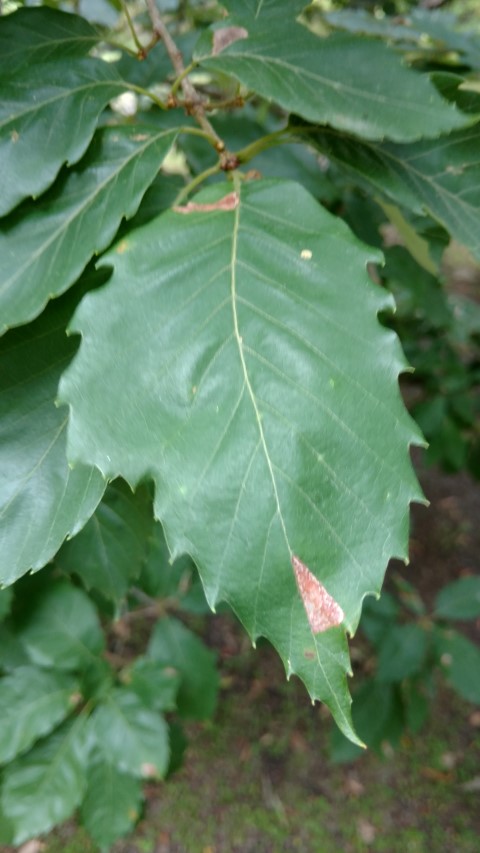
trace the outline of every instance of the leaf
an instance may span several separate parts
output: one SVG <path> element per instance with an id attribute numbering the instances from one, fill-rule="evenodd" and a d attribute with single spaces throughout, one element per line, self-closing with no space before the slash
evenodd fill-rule
<path id="1" fill-rule="evenodd" d="M 0 283 L 0 308 L 3 330 L 10 326 L 25 323 L 38 315 L 49 299 L 62 293 L 75 282 L 92 256 L 108 246 L 115 234 L 123 216 L 130 218 L 135 213 L 146 190 L 153 180 L 176 135 L 174 131 L 158 131 L 145 127 L 124 128 L 102 128 L 96 135 L 86 155 L 75 169 L 65 169 L 53 188 L 38 201 L 25 204 L 0 225 L 0 255 L 3 259 Z"/>
<path id="2" fill-rule="evenodd" d="M 109 101 L 127 88 L 112 65 L 97 59 L 86 58 L 60 61 L 28 66 L 13 77 L 2 83 L 2 99 L 0 103 L 0 158 L 2 162 L 0 185 L 0 215 L 5 215 L 24 199 L 30 196 L 36 197 L 52 184 L 61 166 L 66 162 L 70 164 L 77 162 L 85 152 L 93 135 L 98 116 Z"/>
<path id="3" fill-rule="evenodd" d="M 36 570 L 45 565 L 54 555 L 67 535 L 73 535 L 80 530 L 94 511 L 104 491 L 105 483 L 97 470 L 81 465 L 73 470 L 68 466 L 65 451 L 68 410 L 55 407 L 58 381 L 64 367 L 75 350 L 77 343 L 65 336 L 65 327 L 76 300 L 69 297 L 60 303 L 54 303 L 35 323 L 11 332 L 0 339 L 0 356 L 2 367 L 0 378 L 0 541 L 1 562 L 0 583 L 9 584 L 31 569 Z M 103 281 L 105 277 L 97 275 L 93 280 Z"/>
<path id="4" fill-rule="evenodd" d="M 85 56 L 101 38 L 95 30 L 83 17 L 53 9 L 43 7 L 41 8 L 20 8 L 13 13 L 0 18 L 0 76 L 14 76 L 21 68 L 56 59 L 61 60 L 72 59 Z"/>
<path id="5" fill-rule="evenodd" d="M 186 554 L 172 563 L 161 524 L 157 523 L 154 527 L 149 546 L 149 553 L 142 569 L 139 585 L 149 595 L 156 598 L 175 600 L 177 604 L 183 611 L 200 614 L 205 614 L 210 612 L 196 567 L 192 560 Z"/>
<path id="6" fill-rule="evenodd" d="M 471 575 L 459 579 L 443 587 L 438 594 L 435 601 L 435 616 L 439 618 L 464 620 L 475 619 L 480 616 L 480 575 Z"/>
<path id="7" fill-rule="evenodd" d="M 356 630 L 364 595 L 379 590 L 389 556 L 406 556 L 409 501 L 421 498 L 406 448 L 420 436 L 400 401 L 396 376 L 406 365 L 394 334 L 379 325 L 376 314 L 392 306 L 390 295 L 371 283 L 364 267 L 380 254 L 359 244 L 345 225 L 320 207 L 302 187 L 289 182 L 255 181 L 237 186 L 237 203 L 229 210 L 215 209 L 216 200 L 231 197 L 231 184 L 215 186 L 195 197 L 211 212 L 164 214 L 130 236 L 121 254 L 115 249 L 105 259 L 115 270 L 107 286 L 83 299 L 72 326 L 84 336 L 78 356 L 62 380 L 61 397 L 71 405 L 70 455 L 86 459 L 112 477 L 120 473 L 132 483 L 150 474 L 157 485 L 155 508 L 174 558 L 187 551 L 198 566 L 210 605 L 225 599 L 253 637 L 266 636 L 281 653 L 288 674 L 298 673 L 313 696 L 327 702 L 347 735 L 352 737 L 345 674 L 349 667 L 345 633 Z M 291 555 L 299 556 L 345 613 L 344 627 L 312 635 L 294 577 Z"/>
<path id="8" fill-rule="evenodd" d="M 95 589 L 113 601 L 119 602 L 124 598 L 131 581 L 139 575 L 147 547 L 147 542 L 153 523 L 153 518 L 150 496 L 147 489 L 141 489 L 134 495 L 125 483 L 118 481 L 109 486 L 95 513 L 80 533 L 74 538 L 64 544 L 56 560 L 57 564 L 65 571 L 76 574 L 88 589 Z"/>
<path id="9" fill-rule="evenodd" d="M 215 656 L 201 641 L 195 634 L 190 631 L 177 619 L 165 617 L 156 622 L 148 648 L 148 656 L 158 663 L 172 667 L 178 671 L 182 678 L 177 697 L 176 705 L 180 716 L 191 719 L 207 719 L 213 716 L 216 705 L 219 679 L 215 664 Z"/>
<path id="10" fill-rule="evenodd" d="M 71 677 L 62 673 L 42 671 L 34 667 L 19 667 L 16 672 L 0 680 L 0 714 L 2 722 L 0 730 L 0 762 L 4 764 L 10 761 L 16 756 L 31 747 L 34 742 L 54 729 L 74 708 L 78 694 L 78 683 Z"/>
<path id="11" fill-rule="evenodd" d="M 11 587 L 6 589 L 0 589 L 0 620 L 3 620 L 8 614 L 10 610 L 13 594 Z"/>
<path id="12" fill-rule="evenodd" d="M 292 18 L 296 17 L 308 4 L 308 0 L 222 0 L 222 4 L 238 21 L 252 25 L 268 22 L 281 20 L 287 17 Z"/>
<path id="13" fill-rule="evenodd" d="M 480 140 L 480 123 L 469 128 L 432 141 L 422 141 L 407 145 L 397 145 L 386 143 L 363 142 L 330 129 L 315 129 L 306 136 L 303 130 L 301 135 L 347 171 L 356 183 L 364 187 L 370 192 L 374 191 L 417 213 L 427 212 L 450 232 L 452 236 L 467 247 L 480 259 L 480 233 L 478 226 L 480 199 L 477 188 L 480 180 L 480 165 L 478 155 Z"/>
<path id="14" fill-rule="evenodd" d="M 103 649 L 104 639 L 95 607 L 86 594 L 66 581 L 50 582 L 43 592 L 39 592 L 22 617 L 16 634 L 26 649 L 31 660 L 39 666 L 57 668 L 61 670 L 74 670 L 87 667 L 95 656 Z"/>
<path id="15" fill-rule="evenodd" d="M 437 628 L 434 635 L 437 654 L 447 682 L 463 699 L 480 705 L 480 648 L 468 640 L 465 636 L 452 630 L 445 631 Z"/>
<path id="16" fill-rule="evenodd" d="M 383 742 L 387 741 L 394 745 L 399 741 L 404 729 L 403 709 L 400 695 L 396 686 L 377 683 L 374 679 L 367 679 L 354 694 L 353 709 L 353 715 L 355 727 L 366 744 L 371 748 L 379 750 Z M 332 733 L 331 752 L 332 761 L 345 762 L 352 761 L 362 753 L 353 744 L 346 742 L 344 737 L 337 729 Z"/>
<path id="17" fill-rule="evenodd" d="M 176 710 L 176 699 L 180 682 L 180 674 L 175 668 L 174 662 L 165 666 L 161 661 L 151 660 L 144 657 L 138 657 L 130 669 L 121 674 L 123 683 L 128 686 L 129 690 L 135 693 L 146 707 L 163 712 Z"/>
<path id="18" fill-rule="evenodd" d="M 169 761 L 168 727 L 162 715 L 143 703 L 137 694 L 125 688 L 118 688 L 113 690 L 97 708 L 92 716 L 91 721 L 98 747 L 105 759 L 118 769 L 140 778 L 162 778 L 165 774 Z"/>
<path id="19" fill-rule="evenodd" d="M 13 824 L 14 830 L 13 844 L 18 845 L 39 834 L 48 832 L 52 827 L 68 818 L 80 803 L 84 792 L 86 755 L 84 734 L 85 718 L 79 717 L 72 723 L 64 725 L 60 730 L 41 742 L 30 751 L 5 769 L 1 794 L 1 806 L 6 818 Z"/>
<path id="20" fill-rule="evenodd" d="M 421 671 L 424 665 L 428 649 L 426 632 L 419 624 L 393 625 L 383 638 L 379 654 L 377 678 L 380 683 L 400 681 Z"/>
<path id="21" fill-rule="evenodd" d="M 142 791 L 141 782 L 132 776 L 122 772 L 102 757 L 97 757 L 88 769 L 87 776 L 87 787 L 80 814 L 82 823 L 92 838 L 99 846 L 109 848 L 117 839 L 131 831 L 139 817 L 142 798 Z"/>
<path id="22" fill-rule="evenodd" d="M 425 137 L 433 137 L 470 123 L 471 119 L 441 97 L 429 78 L 408 68 L 394 51 L 381 42 L 339 33 L 320 39 L 304 27 L 291 22 L 287 16 L 282 25 L 265 28 L 246 39 L 237 40 L 216 56 L 200 55 L 195 58 L 202 67 L 213 72 L 232 75 L 250 90 L 311 122 L 330 125 L 368 139 L 390 139 L 398 141 L 408 141 Z"/>

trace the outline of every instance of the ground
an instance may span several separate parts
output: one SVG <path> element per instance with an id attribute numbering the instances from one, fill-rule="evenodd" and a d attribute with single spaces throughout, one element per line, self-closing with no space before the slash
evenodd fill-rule
<path id="1" fill-rule="evenodd" d="M 146 810 L 134 836 L 115 845 L 115 853 L 336 853 L 371 850 L 389 853 L 473 853 L 479 850 L 480 826 L 479 789 L 480 713 L 441 684 L 428 724 L 417 736 L 405 735 L 396 750 L 386 745 L 381 755 L 368 752 L 358 761 L 338 766 L 329 760 L 329 744 L 332 728 L 328 713 L 320 706 L 312 707 L 301 683 L 286 683 L 280 661 L 267 643 L 254 651 L 242 631 L 227 615 L 208 620 L 205 639 L 218 650 L 222 675 L 222 687 L 217 714 L 212 723 L 187 726 L 189 744 L 183 767 L 164 784 L 148 787 Z M 420 467 L 420 477 L 431 507 L 414 506 L 411 545 L 411 565 L 392 566 L 415 584 L 430 607 L 438 589 L 465 572 L 480 571 L 480 489 L 467 475 L 446 476 L 436 469 Z M 70 823 L 47 838 L 43 853 L 93 853 L 95 847 Z M 466 627 L 473 640 L 478 627 Z"/>

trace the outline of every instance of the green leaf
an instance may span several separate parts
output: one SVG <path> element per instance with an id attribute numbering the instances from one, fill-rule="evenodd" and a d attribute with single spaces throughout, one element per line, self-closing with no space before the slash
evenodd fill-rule
<path id="1" fill-rule="evenodd" d="M 302 137 L 315 145 L 326 155 L 344 168 L 355 181 L 370 192 L 374 191 L 417 213 L 427 212 L 447 229 L 455 239 L 469 248 L 480 259 L 480 232 L 478 225 L 480 210 L 480 197 L 478 191 L 480 176 L 480 165 L 478 155 L 480 143 L 480 123 L 469 128 L 432 141 L 422 141 L 407 145 L 397 145 L 385 143 L 363 142 L 330 129 L 316 129 L 306 136 L 302 130 Z"/>
<path id="2" fill-rule="evenodd" d="M 25 323 L 39 314 L 50 297 L 59 295 L 75 282 L 92 256 L 108 246 L 115 234 L 123 216 L 130 218 L 135 213 L 146 190 L 153 180 L 176 135 L 174 131 L 153 130 L 146 127 L 130 126 L 126 128 L 104 128 L 97 133 L 86 155 L 75 169 L 65 169 L 53 188 L 38 201 L 25 204 L 0 224 L 0 255 L 3 259 L 0 283 L 0 310 L 2 321 L 0 332 L 9 326 Z"/>
<path id="3" fill-rule="evenodd" d="M 127 671 L 122 673 L 122 682 L 128 686 L 129 690 L 137 695 L 144 705 L 154 710 L 163 712 L 176 710 L 176 699 L 180 683 L 180 674 L 173 661 L 170 665 L 165 665 L 160 661 L 139 657 Z"/>
<path id="4" fill-rule="evenodd" d="M 85 56 L 100 38 L 94 28 L 82 17 L 57 10 L 44 7 L 40 8 L 20 8 L 13 13 L 0 18 L 0 76 L 11 76 L 18 73 L 21 68 L 57 59 L 61 60 L 72 59 Z"/>
<path id="5" fill-rule="evenodd" d="M 82 823 L 95 842 L 100 846 L 109 848 L 117 839 L 131 831 L 139 817 L 142 798 L 142 789 L 140 780 L 119 770 L 111 763 L 97 756 L 93 763 L 89 766 L 87 774 L 87 787 L 80 813 Z"/>
<path id="6" fill-rule="evenodd" d="M 242 23 L 248 23 L 255 26 L 259 21 L 262 25 L 266 21 L 280 21 L 286 18 L 295 18 L 308 4 L 308 0 L 222 0 L 222 5 L 234 16 L 236 20 Z"/>
<path id="7" fill-rule="evenodd" d="M 13 591 L 10 587 L 6 589 L 0 589 L 0 620 L 3 620 L 8 614 L 10 610 L 13 595 Z"/>
<path id="8" fill-rule="evenodd" d="M 20 753 L 28 749 L 37 739 L 53 730 L 57 724 L 64 720 L 74 707 L 78 698 L 78 683 L 71 677 L 62 673 L 42 671 L 34 667 L 21 667 L 14 673 L 0 680 L 0 715 L 2 722 L 0 729 L 0 763 L 7 763 Z"/>
<path id="9" fill-rule="evenodd" d="M 77 162 L 85 152 L 93 135 L 98 116 L 109 101 L 127 88 L 112 65 L 97 59 L 86 58 L 52 62 L 29 66 L 2 84 L 2 98 L 0 102 L 0 157 L 2 164 L 0 184 L 0 215 L 5 215 L 24 199 L 30 196 L 36 197 L 52 184 L 61 166 L 66 162 L 70 164 Z"/>
<path id="10" fill-rule="evenodd" d="M 85 786 L 85 772 L 86 756 L 84 732 L 85 720 L 81 716 L 72 723 L 64 725 L 60 730 L 41 742 L 30 751 L 5 769 L 1 794 L 1 806 L 6 818 L 14 825 L 14 844 L 18 845 L 38 834 L 47 832 L 54 826 L 70 817 L 81 801 Z"/>
<path id="11" fill-rule="evenodd" d="M 380 684 L 373 679 L 367 679 L 355 693 L 352 708 L 355 727 L 361 737 L 369 747 L 377 750 L 381 749 L 382 743 L 387 741 L 394 745 L 398 742 L 404 729 L 403 709 L 400 695 L 396 686 L 388 684 Z M 362 753 L 355 745 L 347 741 L 339 730 L 335 729 L 332 733 L 331 744 L 331 757 L 333 761 L 340 763 L 351 761 L 359 757 Z"/>
<path id="12" fill-rule="evenodd" d="M 480 704 L 480 648 L 472 643 L 464 636 L 452 630 L 445 631 L 437 629 L 435 633 L 435 644 L 439 662 L 449 685 L 463 698 L 473 703 Z"/>
<path id="13" fill-rule="evenodd" d="M 197 570 L 191 558 L 185 555 L 172 562 L 161 524 L 157 523 L 154 527 L 153 534 L 150 541 L 148 556 L 142 569 L 139 585 L 149 595 L 157 598 L 170 599 L 175 599 L 182 610 L 199 614 L 206 614 L 210 611 Z"/>
<path id="14" fill-rule="evenodd" d="M 87 667 L 95 656 L 103 649 L 104 639 L 95 607 L 86 594 L 66 581 L 51 583 L 35 597 L 21 618 L 17 632 L 17 636 L 25 647 L 31 660 L 39 666 L 57 668 L 63 670 L 74 670 Z"/>
<path id="15" fill-rule="evenodd" d="M 201 641 L 195 634 L 190 631 L 179 621 L 173 618 L 163 617 L 156 623 L 148 648 L 148 656 L 158 663 L 172 667 L 180 673 L 182 678 L 176 701 L 178 711 L 181 716 L 192 719 L 207 719 L 213 716 L 216 705 L 219 679 L 215 664 L 215 656 Z"/>
<path id="16" fill-rule="evenodd" d="M 470 118 L 442 98 L 428 77 L 408 68 L 394 51 L 381 42 L 340 33 L 321 39 L 303 27 L 285 19 L 282 25 L 271 27 L 267 23 L 261 32 L 254 31 L 249 38 L 239 39 L 216 55 L 201 55 L 196 57 L 201 67 L 211 71 L 231 75 L 252 91 L 311 122 L 330 125 L 369 139 L 390 139 L 398 141 L 409 141 L 423 137 L 435 137 L 471 122 Z"/>
<path id="17" fill-rule="evenodd" d="M 80 533 L 74 538 L 64 544 L 56 560 L 57 564 L 65 571 L 78 575 L 87 588 L 97 590 L 110 599 L 117 602 L 123 599 L 132 580 L 139 575 L 148 544 L 148 539 L 153 523 L 151 500 L 148 490 L 140 488 L 134 495 L 127 485 L 120 480 L 109 486 L 95 513 Z"/>
<path id="18" fill-rule="evenodd" d="M 29 665 L 30 661 L 26 651 L 12 629 L 11 624 L 2 623 L 0 626 L 0 669 L 6 672 L 11 672 L 16 670 L 20 667 Z"/>
<path id="19" fill-rule="evenodd" d="M 81 465 L 73 470 L 68 466 L 65 451 L 68 411 L 64 408 L 56 408 L 55 402 L 59 377 L 76 348 L 76 342 L 66 337 L 65 326 L 77 300 L 69 298 L 54 304 L 33 324 L 8 333 L 0 339 L 0 356 L 2 367 L 0 378 L 0 546 L 1 553 L 0 583 L 9 584 L 31 569 L 39 569 L 52 558 L 67 535 L 73 535 L 80 530 L 94 511 L 104 491 L 105 483 L 97 470 Z M 98 274 L 92 279 L 100 282 L 106 277 Z"/>
<path id="20" fill-rule="evenodd" d="M 424 629 L 419 625 L 413 623 L 400 626 L 394 625 L 383 637 L 379 655 L 377 676 L 379 683 L 399 681 L 420 672 L 425 662 L 428 648 L 427 641 L 427 635 Z"/>
<path id="21" fill-rule="evenodd" d="M 461 578 L 449 584 L 442 588 L 436 598 L 435 603 L 435 616 L 439 618 L 464 620 L 475 619 L 480 616 L 480 575 L 473 575 Z"/>
<path id="22" fill-rule="evenodd" d="M 99 705 L 91 718 L 91 722 L 98 746 L 104 758 L 118 769 L 140 778 L 162 778 L 167 770 L 169 761 L 168 727 L 162 715 L 143 703 L 137 694 L 125 688 L 117 688 Z"/>
<path id="23" fill-rule="evenodd" d="M 399 605 L 395 598 L 387 592 L 382 592 L 380 599 L 376 600 L 371 598 L 367 598 L 364 603 L 360 626 L 362 630 L 371 643 L 378 647 L 381 643 L 384 637 L 391 629 L 397 618 L 399 610 Z"/>
<path id="24" fill-rule="evenodd" d="M 377 313 L 392 306 L 391 296 L 371 282 L 365 269 L 368 261 L 379 260 L 379 253 L 360 245 L 342 221 L 324 211 L 302 187 L 289 182 L 258 181 L 241 184 L 232 195 L 230 185 L 214 186 L 195 198 L 201 209 L 166 213 L 130 236 L 125 244 L 105 257 L 115 272 L 106 287 L 84 298 L 73 324 L 84 335 L 78 356 L 62 380 L 61 396 L 71 404 L 70 455 L 88 460 L 112 477 L 121 472 L 130 483 L 152 474 L 157 485 L 155 509 L 173 556 L 188 552 L 198 566 L 210 605 L 227 600 L 254 639 L 264 634 L 280 652 L 288 674 L 298 673 L 313 697 L 327 701 L 342 728 L 351 736 L 345 673 L 349 668 L 345 631 L 355 631 L 364 595 L 379 590 L 389 556 L 407 556 L 408 502 L 421 496 L 408 456 L 408 443 L 421 440 L 401 401 L 396 376 L 406 366 L 395 335 L 378 324 Z M 292 555 L 298 555 L 346 614 L 343 627 L 312 634 L 292 568 Z"/>

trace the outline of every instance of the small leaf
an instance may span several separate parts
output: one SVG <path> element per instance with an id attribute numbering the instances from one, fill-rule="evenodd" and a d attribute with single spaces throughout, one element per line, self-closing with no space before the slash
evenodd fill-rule
<path id="1" fill-rule="evenodd" d="M 163 617 L 156 623 L 148 648 L 148 656 L 154 661 L 164 666 L 172 667 L 180 673 L 182 680 L 178 691 L 176 704 L 180 716 L 192 719 L 207 719 L 213 716 L 216 704 L 219 679 L 215 664 L 215 655 L 207 649 L 200 639 L 177 620 L 169 617 Z"/>
<path id="2" fill-rule="evenodd" d="M 480 648 L 472 643 L 464 636 L 452 630 L 446 631 L 437 629 L 435 633 L 435 645 L 438 659 L 448 683 L 459 695 L 468 701 L 480 704 Z"/>
<path id="3" fill-rule="evenodd" d="M 464 620 L 475 619 L 480 616 L 480 575 L 471 575 L 459 579 L 449 584 L 442 588 L 436 598 L 435 603 L 435 616 L 439 618 Z"/>
<path id="4" fill-rule="evenodd" d="M 84 734 L 85 730 L 85 719 L 79 716 L 73 723 L 66 724 L 58 731 L 44 740 L 4 770 L 3 783 L 0 796 L 2 810 L 14 829 L 13 843 L 18 845 L 35 836 L 47 832 L 53 827 L 70 817 L 81 801 L 85 787 L 85 776 L 86 754 Z"/>
<path id="5" fill-rule="evenodd" d="M 10 326 L 27 322 L 39 314 L 49 299 L 62 293 L 75 282 L 92 256 L 108 246 L 115 234 L 123 216 L 129 218 L 135 213 L 146 190 L 154 178 L 176 135 L 174 131 L 160 131 L 130 126 L 126 128 L 102 128 L 96 135 L 87 153 L 78 166 L 64 170 L 52 189 L 37 201 L 24 204 L 0 225 L 0 255 L 3 259 L 0 286 L 1 331 Z"/>
<path id="6" fill-rule="evenodd" d="M 131 831 L 139 817 L 142 798 L 142 789 L 140 780 L 119 770 L 111 763 L 98 755 L 89 767 L 87 773 L 87 787 L 80 813 L 82 823 L 95 842 L 100 846 L 109 848 L 117 839 Z"/>
<path id="7" fill-rule="evenodd" d="M 16 635 L 27 651 L 31 660 L 39 666 L 53 667 L 63 670 L 75 670 L 87 667 L 95 656 L 103 649 L 104 639 L 95 607 L 86 594 L 65 581 L 50 583 L 45 590 L 36 596 L 20 619 Z"/>
<path id="8" fill-rule="evenodd" d="M 143 657 L 139 657 L 130 669 L 122 673 L 122 680 L 128 687 L 130 691 L 135 693 L 146 707 L 163 712 L 171 711 L 176 709 L 176 699 L 181 679 L 179 671 L 172 665 L 166 666 L 160 661 L 147 659 Z"/>
<path id="9" fill-rule="evenodd" d="M 395 625 L 384 635 L 379 655 L 377 676 L 379 683 L 399 681 L 420 672 L 425 662 L 428 648 L 427 643 L 427 636 L 425 630 L 417 624 L 409 624 L 400 626 Z"/>
<path id="10" fill-rule="evenodd" d="M 0 763 L 7 763 L 20 753 L 24 752 L 37 740 L 51 731 L 73 710 L 75 703 L 75 695 L 78 690 L 78 683 L 66 674 L 42 671 L 33 667 L 21 667 L 14 673 L 0 680 Z"/>
<path id="11" fill-rule="evenodd" d="M 330 125 L 368 139 L 390 139 L 404 142 L 425 137 L 433 137 L 470 123 L 470 119 L 442 97 L 428 77 L 408 68 L 389 46 L 381 42 L 339 33 L 320 39 L 308 30 L 285 17 L 283 23 L 272 27 L 268 22 L 249 37 L 236 41 L 217 55 L 201 55 L 196 58 L 200 66 L 210 71 L 231 75 L 252 91 L 311 122 Z"/>
<path id="12" fill-rule="evenodd" d="M 153 515 L 150 495 L 147 489 L 140 488 L 134 495 L 125 482 L 117 481 L 108 487 L 104 497 L 90 520 L 77 536 L 64 544 L 56 559 L 56 564 L 65 571 L 76 574 L 87 588 L 97 590 L 111 600 L 118 602 L 124 598 L 131 582 L 139 575 L 148 544 L 148 539 L 153 523 Z"/>
<path id="13" fill-rule="evenodd" d="M 97 59 L 86 58 L 53 62 L 28 66 L 2 84 L 2 98 L 0 104 L 0 158 L 3 166 L 0 175 L 0 216 L 5 215 L 24 199 L 30 196 L 36 197 L 51 185 L 62 165 L 76 163 L 84 153 L 93 135 L 98 116 L 109 101 L 127 88 L 112 65 Z"/>
<path id="14" fill-rule="evenodd" d="M 91 723 L 97 744 L 105 760 L 120 770 L 140 778 L 163 778 L 168 767 L 169 758 L 168 727 L 163 717 L 147 705 L 133 692 L 125 688 L 119 688 L 112 691 L 108 697 L 98 706 L 91 718 Z"/>
<path id="15" fill-rule="evenodd" d="M 21 68 L 56 59 L 62 60 L 85 56 L 101 38 L 95 30 L 83 17 L 50 8 L 19 8 L 14 13 L 0 17 L 0 76 L 11 76 L 18 73 Z"/>
<path id="16" fill-rule="evenodd" d="M 2 474 L 0 481 L 0 549 L 1 553 L 0 582 L 8 585 L 31 569 L 39 569 L 51 560 L 67 535 L 74 535 L 85 523 L 94 511 L 104 491 L 105 484 L 99 472 L 90 467 L 79 465 L 73 470 L 68 466 L 65 452 L 67 409 L 55 407 L 58 382 L 61 372 L 76 348 L 76 342 L 65 335 L 65 326 L 77 299 L 68 297 L 60 303 L 55 303 L 33 324 L 8 333 L 0 339 L 0 355 L 2 366 L 0 377 L 0 467 Z M 91 281 L 101 282 L 104 276 L 97 274 Z"/>

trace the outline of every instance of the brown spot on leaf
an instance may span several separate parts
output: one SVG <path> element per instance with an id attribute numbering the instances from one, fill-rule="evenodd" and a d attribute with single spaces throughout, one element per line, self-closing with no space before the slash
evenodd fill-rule
<path id="1" fill-rule="evenodd" d="M 125 239 L 118 244 L 115 251 L 119 254 L 123 254 L 127 249 L 128 247 L 128 243 Z"/>
<path id="2" fill-rule="evenodd" d="M 216 55 L 238 40 L 244 39 L 248 37 L 248 32 L 245 28 L 236 26 L 231 26 L 218 29 L 214 32 L 213 39 L 212 55 Z"/>
<path id="3" fill-rule="evenodd" d="M 159 774 L 156 766 L 151 763 L 146 762 L 141 765 L 141 774 L 143 778 L 158 778 Z"/>
<path id="4" fill-rule="evenodd" d="M 204 203 L 188 202 L 188 204 L 184 206 L 179 206 L 172 208 L 176 213 L 187 214 L 198 212 L 231 211 L 237 207 L 239 202 L 239 197 L 237 192 L 231 192 L 217 201 L 212 203 Z"/>
<path id="5" fill-rule="evenodd" d="M 304 656 L 307 660 L 311 660 L 315 659 L 316 655 L 315 652 L 309 649 L 305 649 L 307 650 L 304 650 Z"/>
<path id="6" fill-rule="evenodd" d="M 344 616 L 343 610 L 340 606 L 308 568 L 298 557 L 293 554 L 291 560 L 299 590 L 305 609 L 311 630 L 314 634 L 323 632 L 342 623 Z"/>
<path id="7" fill-rule="evenodd" d="M 10 136 L 13 143 L 16 143 L 19 139 L 19 134 L 16 130 L 12 130 Z"/>

